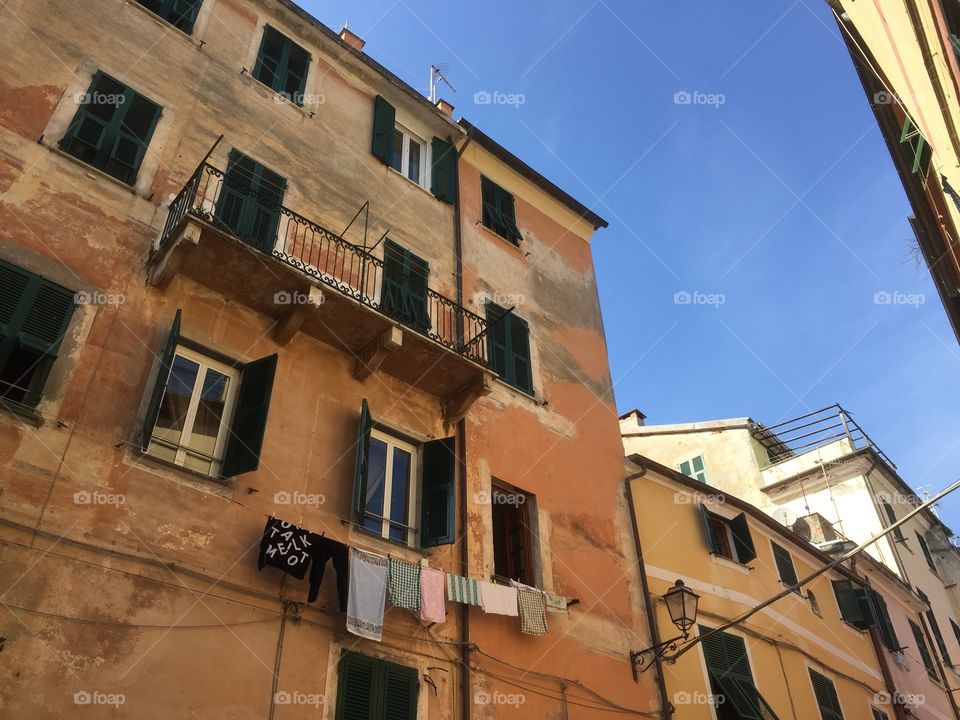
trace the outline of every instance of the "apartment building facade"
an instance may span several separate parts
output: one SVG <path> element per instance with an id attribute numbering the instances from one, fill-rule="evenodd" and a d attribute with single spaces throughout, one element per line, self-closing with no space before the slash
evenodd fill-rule
<path id="1" fill-rule="evenodd" d="M 363 40 L 345 28 L 338 36 L 288 0 L 111 0 L 95 4 L 12 1 L 3 6 L 3 109 L 0 113 L 0 398 L 1 628 L 6 677 L 0 703 L 13 717 L 112 716 L 119 710 L 142 717 L 475 718 L 617 712 L 653 717 L 661 709 L 654 683 L 634 684 L 625 660 L 630 646 L 648 641 L 622 488 L 622 457 L 589 243 L 605 222 L 468 122 L 454 122 L 449 103 L 432 104 L 363 51 Z M 344 609 L 356 550 L 376 564 L 397 561 L 511 589 L 511 581 L 563 598 L 544 635 L 522 632 L 518 619 L 449 600 L 441 623 L 388 604 L 378 639 L 347 632 Z M 321 579 L 271 567 L 270 519 L 295 525 L 332 557 Z"/>
<path id="2" fill-rule="evenodd" d="M 639 452 L 710 488 L 742 498 L 827 553 L 841 553 L 872 538 L 923 502 L 898 474 L 892 462 L 843 407 L 833 406 L 770 426 L 745 418 L 672 425 L 649 425 L 635 410 L 620 417 L 626 453 Z M 953 660 L 960 648 L 954 587 L 958 574 L 950 530 L 928 509 L 866 548 L 854 565 L 862 576 L 870 569 L 871 581 L 888 605 L 899 645 L 888 659 L 898 683 L 895 689 L 904 698 L 925 698 L 923 712 L 915 710 L 916 717 L 957 717 L 953 691 L 960 686 L 960 676 Z"/>
<path id="3" fill-rule="evenodd" d="M 960 225 L 960 132 L 960 9 L 953 0 L 882 0 L 866 3 L 849 0 L 828 0 L 839 30 L 896 167 L 913 212 L 910 220 L 917 243 L 954 331 L 960 339 L 960 248 L 957 229 Z"/>

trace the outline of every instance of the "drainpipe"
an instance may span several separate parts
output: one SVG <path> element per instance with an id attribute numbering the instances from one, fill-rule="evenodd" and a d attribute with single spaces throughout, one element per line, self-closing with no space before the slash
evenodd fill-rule
<path id="1" fill-rule="evenodd" d="M 641 463 L 636 463 L 641 465 L 641 471 L 626 477 L 624 481 L 638 559 L 638 569 L 640 577 L 645 610 L 648 620 L 652 646 L 660 645 L 661 639 L 649 588 L 643 555 L 631 484 L 631 480 L 644 476 L 648 469 Z M 661 717 L 665 720 L 669 720 L 673 712 L 672 706 L 669 701 L 663 671 L 663 665 L 660 656 L 655 653 L 655 661 L 657 682 L 661 705 Z"/>
<path id="2" fill-rule="evenodd" d="M 457 422 L 457 433 L 458 463 L 460 475 L 460 525 L 461 529 L 460 548 L 461 553 L 460 564 L 461 575 L 469 577 L 468 528 L 468 518 L 467 505 L 468 489 L 466 443 L 466 422 L 464 417 Z M 460 604 L 461 652 L 460 664 L 461 704 L 461 720 L 470 720 L 472 707 L 470 662 L 471 658 L 469 604 Z M 468 132 L 466 141 L 457 153 L 457 159 L 454 170 L 455 193 L 454 198 L 454 239 L 456 303 L 463 308 L 463 296 L 462 236 L 459 162 L 462 154 L 472 139 Z M 458 321 L 458 340 L 462 345 L 463 339 L 462 319 Z"/>

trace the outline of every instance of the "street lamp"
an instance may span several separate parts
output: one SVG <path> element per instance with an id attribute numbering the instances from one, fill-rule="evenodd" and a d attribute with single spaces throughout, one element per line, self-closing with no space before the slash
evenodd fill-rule
<path id="1" fill-rule="evenodd" d="M 634 681 L 639 682 L 638 671 L 642 672 L 649 668 L 658 657 L 662 657 L 666 652 L 676 650 L 678 640 L 684 640 L 688 638 L 690 629 L 695 625 L 697 616 L 699 596 L 687 587 L 682 580 L 677 579 L 675 583 L 663 596 L 671 620 L 680 630 L 682 634 L 640 651 L 630 651 L 630 660 Z M 649 652 L 650 658 L 644 667 L 641 658 Z"/>

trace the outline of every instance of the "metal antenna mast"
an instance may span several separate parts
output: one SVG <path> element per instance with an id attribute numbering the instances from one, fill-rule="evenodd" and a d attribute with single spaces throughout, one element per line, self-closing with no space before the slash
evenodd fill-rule
<path id="1" fill-rule="evenodd" d="M 456 90 L 444 75 L 440 68 L 435 65 L 431 65 L 430 69 L 429 98 L 431 103 L 436 103 L 437 99 L 436 94 L 437 80 L 441 81 L 449 87 L 454 93 Z"/>

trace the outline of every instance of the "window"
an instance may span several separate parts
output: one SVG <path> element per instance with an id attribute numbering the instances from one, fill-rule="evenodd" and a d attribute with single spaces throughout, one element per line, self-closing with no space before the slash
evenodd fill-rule
<path id="1" fill-rule="evenodd" d="M 339 676 L 337 692 L 336 720 L 415 720 L 417 716 L 417 698 L 419 690 L 419 672 L 415 669 L 344 650 L 339 663 Z"/>
<path id="2" fill-rule="evenodd" d="M 303 97 L 310 60 L 309 53 L 290 39 L 271 27 L 266 25 L 253 74 L 254 78 L 299 106 L 303 105 Z"/>
<path id="3" fill-rule="evenodd" d="M 887 713 L 875 707 L 871 707 L 872 716 L 872 720 L 889 720 Z"/>
<path id="4" fill-rule="evenodd" d="M 756 554 L 746 515 L 742 513 L 731 520 L 709 511 L 704 504 L 700 502 L 699 509 L 707 543 L 711 553 L 744 564 L 756 559 Z"/>
<path id="5" fill-rule="evenodd" d="M 494 556 L 494 572 L 497 577 L 507 580 L 514 580 L 531 586 L 536 585 L 532 561 L 533 534 L 530 523 L 532 502 L 530 497 L 518 491 L 494 484 L 491 495 Z"/>
<path id="6" fill-rule="evenodd" d="M 897 518 L 894 510 L 890 503 L 882 499 L 881 502 L 890 525 L 891 525 L 897 522 Z M 893 530 L 894 539 L 901 542 L 905 541 L 901 526 Z"/>
<path id="7" fill-rule="evenodd" d="M 488 345 L 488 355 L 491 366 L 503 381 L 528 394 L 533 394 L 532 375 L 529 338 L 529 325 L 516 315 L 489 301 L 486 305 L 486 314 Z"/>
<path id="8" fill-rule="evenodd" d="M 839 700 L 834 683 L 828 678 L 810 668 L 809 672 L 817 704 L 819 708 L 822 720 L 843 720 L 843 716 Z"/>
<path id="9" fill-rule="evenodd" d="M 926 540 L 919 532 L 915 532 L 918 542 L 928 565 L 931 571 L 937 574 L 937 569 L 932 555 Z"/>
<path id="10" fill-rule="evenodd" d="M 791 586 L 796 585 L 798 581 L 793 561 L 789 551 L 775 543 L 772 543 L 772 549 L 780 580 L 784 585 Z M 798 587 L 797 592 L 801 592 Z"/>
<path id="11" fill-rule="evenodd" d="M 98 70 L 88 90 L 82 97 L 76 114 L 59 144 L 61 150 L 127 184 L 133 185 L 161 112 L 160 106 Z"/>
<path id="12" fill-rule="evenodd" d="M 681 473 L 693 479 L 697 480 L 706 484 L 707 482 L 704 466 L 704 459 L 702 453 L 680 463 L 678 468 Z"/>
<path id="13" fill-rule="evenodd" d="M 191 34 L 201 5 L 203 0 L 136 0 L 143 6 L 186 34 Z"/>
<path id="14" fill-rule="evenodd" d="M 822 614 L 818 600 L 816 596 L 812 590 L 807 590 L 807 597 L 809 604 L 810 602 L 811 609 L 816 615 L 822 617 Z"/>
<path id="15" fill-rule="evenodd" d="M 0 261 L 0 406 L 10 405 L 34 408 L 38 402 L 75 308 L 75 293 L 16 266 Z"/>
<path id="16" fill-rule="evenodd" d="M 403 323 L 423 331 L 430 329 L 430 321 L 428 309 L 428 288 L 429 264 L 408 250 L 387 239 L 384 246 L 384 261 L 382 273 L 382 289 L 380 309 Z"/>
<path id="17" fill-rule="evenodd" d="M 215 222 L 254 247 L 268 253 L 274 249 L 279 225 L 280 213 L 286 187 L 286 180 L 259 163 L 237 151 L 231 150 L 229 157 L 214 215 Z"/>
<path id="18" fill-rule="evenodd" d="M 951 660 L 943 637 L 929 599 L 921 589 L 917 588 L 917 594 L 929 610 L 924 611 L 936 644 L 940 652 L 941 657 L 946 665 L 951 666 L 953 664 Z"/>
<path id="19" fill-rule="evenodd" d="M 908 146 L 907 153 L 912 162 L 912 173 L 926 175 L 932 155 L 932 150 L 925 138 L 909 116 L 905 116 L 903 125 L 900 144 Z"/>
<path id="20" fill-rule="evenodd" d="M 522 238 L 516 222 L 515 203 L 513 195 L 497 184 L 485 177 L 481 177 L 482 223 L 486 227 L 517 246 Z"/>
<path id="21" fill-rule="evenodd" d="M 361 407 L 356 448 L 357 452 L 354 481 L 354 510 L 361 526 L 385 539 L 413 546 L 418 540 L 422 548 L 454 543 L 455 478 L 456 460 L 454 437 L 439 439 L 419 445 L 399 438 L 378 426 L 372 417 L 366 399 Z"/>
<path id="22" fill-rule="evenodd" d="M 224 358 L 215 357 L 180 334 L 181 313 L 178 309 L 161 361 L 159 374 L 148 405 L 143 434 L 142 450 L 151 456 L 212 477 L 230 477 L 258 469 L 277 360 L 276 354 L 245 364 L 233 363 Z"/>
<path id="23" fill-rule="evenodd" d="M 876 610 L 872 591 L 868 588 L 855 586 L 851 580 L 833 580 L 832 584 L 840 613 L 843 620 L 862 631 L 876 625 Z"/>
<path id="24" fill-rule="evenodd" d="M 936 682 L 940 682 L 940 678 L 938 674 L 927 645 L 922 630 L 918 624 L 912 621 L 908 621 L 915 641 L 917 651 L 930 679 Z"/>
<path id="25" fill-rule="evenodd" d="M 700 625 L 699 630 L 702 639 L 702 647 L 713 696 L 724 699 L 713 706 L 718 720 L 776 720 L 777 716 L 756 688 L 752 675 L 743 638 L 726 632 L 711 632 L 710 628 Z"/>
<path id="26" fill-rule="evenodd" d="M 428 148 L 427 142 L 402 125 L 397 123 L 396 108 L 380 95 L 375 97 L 373 124 L 372 154 L 385 165 L 389 166 L 423 188 L 429 187 L 432 194 L 442 201 L 453 204 L 456 197 L 456 170 L 457 156 L 455 147 L 450 143 L 434 136 Z"/>

